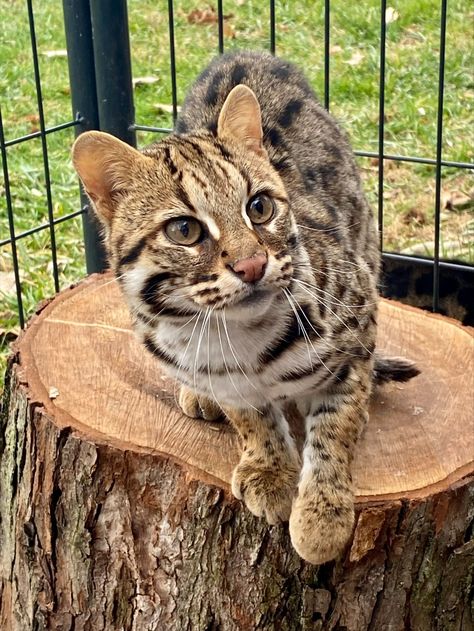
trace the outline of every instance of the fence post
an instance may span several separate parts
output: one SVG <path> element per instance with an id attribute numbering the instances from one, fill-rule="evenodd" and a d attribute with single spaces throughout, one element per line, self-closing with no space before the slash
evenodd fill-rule
<path id="1" fill-rule="evenodd" d="M 133 127 L 134 121 L 134 110 L 127 8 L 127 0 L 90 0 L 97 95 L 100 129 L 111 134 L 136 147 L 136 135 Z"/>
<path id="2" fill-rule="evenodd" d="M 76 126 L 76 135 L 91 129 L 99 129 L 99 121 L 97 101 L 90 9 L 88 0 L 63 0 L 64 21 L 68 54 L 68 60 L 73 116 L 80 118 L 80 124 Z M 90 211 L 90 202 L 81 189 L 81 204 L 85 211 L 82 216 L 85 246 L 87 273 L 103 271 L 107 267 L 105 250 L 101 239 L 97 222 Z"/>

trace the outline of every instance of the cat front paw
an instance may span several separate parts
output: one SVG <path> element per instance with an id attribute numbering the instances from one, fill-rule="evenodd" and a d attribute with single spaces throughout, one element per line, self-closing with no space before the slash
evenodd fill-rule
<path id="1" fill-rule="evenodd" d="M 244 453 L 240 462 L 233 472 L 232 485 L 232 492 L 237 499 L 243 500 L 250 512 L 259 517 L 265 517 L 269 524 L 276 524 L 288 521 L 290 515 L 293 498 L 297 487 L 299 471 L 299 463 L 290 462 L 285 464 L 279 463 L 275 466 L 261 457 L 251 458 Z"/>
<path id="2" fill-rule="evenodd" d="M 198 397 L 194 391 L 183 385 L 182 385 L 180 389 L 178 401 L 180 407 L 184 414 L 192 418 L 197 418 L 209 421 L 214 421 L 222 417 L 222 410 L 217 404 L 217 403 L 201 395 Z"/>
<path id="3" fill-rule="evenodd" d="M 353 494 L 331 496 L 330 490 L 326 493 L 322 490 L 315 490 L 313 492 L 299 493 L 294 502 L 289 521 L 289 528 L 292 544 L 298 554 L 306 561 L 315 565 L 319 565 L 335 559 L 342 554 L 352 534 L 354 522 Z"/>

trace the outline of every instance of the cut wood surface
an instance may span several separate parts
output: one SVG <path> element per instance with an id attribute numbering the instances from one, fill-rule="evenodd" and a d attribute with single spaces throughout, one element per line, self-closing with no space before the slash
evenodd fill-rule
<path id="1" fill-rule="evenodd" d="M 226 422 L 209 423 L 185 418 L 176 406 L 177 389 L 133 336 L 128 313 L 115 280 L 106 275 L 90 277 L 76 287 L 61 293 L 35 316 L 16 346 L 16 356 L 10 364 L 3 418 L 4 443 L 0 455 L 0 554 L 1 564 L 0 628 L 14 631 L 36 629 L 164 631 L 168 630 L 339 629 L 346 631 L 448 630 L 472 631 L 473 614 L 469 602 L 474 564 L 472 532 L 474 517 L 474 424 L 473 395 L 474 339 L 472 331 L 451 320 L 392 302 L 380 302 L 378 349 L 415 360 L 422 374 L 407 384 L 390 384 L 376 391 L 371 406 L 370 422 L 360 442 L 353 467 L 359 518 L 346 558 L 318 569 L 303 563 L 291 549 L 285 526 L 272 528 L 249 514 L 229 493 L 231 473 L 239 458 L 238 436 Z M 294 432 L 301 436 L 298 418 L 293 418 Z"/>

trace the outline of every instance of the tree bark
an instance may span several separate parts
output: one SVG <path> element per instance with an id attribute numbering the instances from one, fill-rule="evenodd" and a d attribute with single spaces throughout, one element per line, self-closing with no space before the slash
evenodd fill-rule
<path id="1" fill-rule="evenodd" d="M 356 481 L 358 489 L 357 522 L 352 540 L 343 559 L 317 567 L 304 563 L 291 548 L 286 525 L 270 527 L 252 515 L 230 495 L 228 480 L 238 454 L 235 436 L 226 424 L 207 424 L 182 418 L 172 407 L 169 383 L 164 380 L 158 397 L 144 374 L 126 370 L 124 380 L 133 379 L 144 420 L 138 434 L 113 397 L 107 399 L 98 385 L 100 396 L 77 399 L 91 388 L 88 371 L 121 373 L 121 361 L 100 366 L 101 346 L 92 347 L 85 333 L 98 330 L 115 337 L 128 326 L 114 308 L 119 293 L 106 294 L 104 279 L 96 277 L 60 295 L 39 313 L 19 342 L 7 370 L 0 436 L 0 629 L 7 631 L 185 631 L 321 630 L 344 631 L 471 631 L 474 627 L 473 588 L 474 562 L 474 479 L 472 457 L 472 413 L 451 397 L 463 395 L 467 407 L 472 399 L 468 378 L 434 385 L 450 406 L 445 416 L 423 399 L 423 412 L 413 413 L 413 436 L 405 431 L 406 443 L 386 445 L 378 463 L 376 437 L 387 428 L 420 385 L 403 390 L 384 391 L 374 404 L 373 427 L 365 434 L 358 459 Z M 465 461 L 439 471 L 418 451 L 429 473 L 423 487 L 406 480 L 407 471 L 420 476 L 412 460 L 409 442 L 423 429 L 420 418 L 426 414 L 434 427 L 431 436 L 421 436 L 432 455 L 441 439 L 440 451 Z M 416 314 L 427 328 L 442 323 L 451 347 L 455 328 L 461 346 L 453 360 L 463 375 L 472 360 L 472 335 L 452 322 L 408 309 L 405 314 Z M 167 413 L 158 419 L 161 441 L 151 432 L 147 397 Z M 97 326 L 85 326 L 84 313 L 91 304 L 92 288 L 102 307 L 95 312 Z M 130 334 L 123 354 L 138 353 L 140 367 L 148 361 Z M 394 459 L 405 488 L 396 479 L 391 493 L 387 482 L 395 471 Z M 48 348 L 42 335 L 49 327 L 57 345 Z M 88 351 L 71 355 L 69 338 Z M 74 364 L 75 381 L 68 382 L 67 363 Z M 378 406 L 389 408 L 378 427 Z M 120 435 L 112 426 L 112 417 L 117 419 L 117 427 L 129 428 Z M 422 364 L 428 381 L 435 374 Z M 113 390 L 113 374 L 103 381 Z M 111 434 L 100 424 L 105 415 Z M 177 440 L 168 435 L 177 424 Z M 182 445 L 194 430 L 193 443 Z M 137 410 L 128 400 L 125 410 Z M 74 330 L 63 327 L 74 320 Z M 87 412 L 92 405 L 96 418 Z M 437 333 L 438 345 L 445 343 Z"/>

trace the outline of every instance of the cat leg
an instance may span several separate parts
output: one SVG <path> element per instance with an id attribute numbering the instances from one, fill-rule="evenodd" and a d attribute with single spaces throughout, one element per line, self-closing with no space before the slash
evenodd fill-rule
<path id="1" fill-rule="evenodd" d="M 368 401 L 370 393 L 372 366 L 367 362 L 352 366 L 342 388 L 338 391 L 329 392 L 309 402 L 309 410 L 306 416 L 306 438 L 303 454 L 303 464 L 296 498 L 293 505 L 289 525 L 292 544 L 300 556 L 311 563 L 320 564 L 333 559 L 341 554 L 351 535 L 354 522 L 354 497 L 350 468 L 356 443 L 368 419 Z"/>
<path id="2" fill-rule="evenodd" d="M 215 401 L 209 399 L 202 395 L 197 396 L 196 393 L 185 385 L 181 385 L 178 400 L 178 402 L 184 414 L 192 418 L 200 418 L 209 421 L 214 421 L 222 416 L 222 411 Z"/>
<path id="3" fill-rule="evenodd" d="M 286 420 L 281 410 L 271 405 L 263 414 L 253 410 L 224 409 L 225 413 L 236 428 L 241 438 L 243 449 L 241 460 L 233 472 L 232 491 L 235 497 L 244 501 L 248 509 L 256 516 L 264 516 L 271 525 L 288 520 L 297 486 L 300 467 L 300 458 Z"/>

